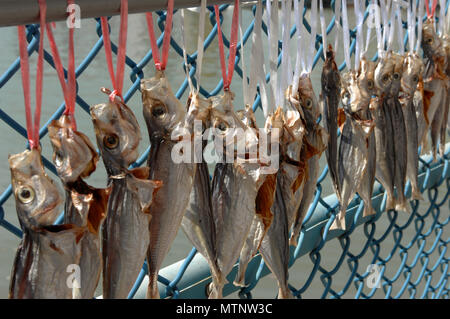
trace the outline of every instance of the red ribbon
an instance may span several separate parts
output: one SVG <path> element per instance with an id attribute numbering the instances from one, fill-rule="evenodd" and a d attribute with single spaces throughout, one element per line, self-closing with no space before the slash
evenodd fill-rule
<path id="1" fill-rule="evenodd" d="M 43 65 L 43 49 L 45 29 L 46 7 L 45 0 L 38 0 L 40 12 L 40 34 L 37 65 L 36 84 L 36 105 L 34 115 L 34 125 L 32 119 L 30 96 L 29 65 L 25 25 L 18 26 L 18 34 L 20 57 L 20 62 L 23 88 L 25 105 L 27 135 L 31 149 L 38 148 L 39 146 L 39 134 L 42 100 Z"/>
<path id="2" fill-rule="evenodd" d="M 230 41 L 229 53 L 228 66 L 228 73 L 225 66 L 224 46 L 221 28 L 220 23 L 220 18 L 218 5 L 214 5 L 217 26 L 218 28 L 219 51 L 220 57 L 221 67 L 224 89 L 224 91 L 229 91 L 234 71 L 236 53 L 237 45 L 238 27 L 239 21 L 239 0 L 235 0 L 234 3 L 233 15 L 231 28 Z"/>
<path id="3" fill-rule="evenodd" d="M 425 5 L 427 13 L 427 17 L 430 18 L 432 18 L 434 16 L 438 1 L 437 0 L 433 0 L 431 12 L 430 13 L 429 4 L 429 0 L 425 0 Z"/>
<path id="4" fill-rule="evenodd" d="M 116 96 L 120 97 L 123 100 L 122 94 L 124 73 L 127 32 L 128 6 L 128 0 L 121 0 L 120 17 L 120 22 L 119 43 L 117 57 L 116 74 L 114 74 L 114 70 L 112 58 L 112 54 L 110 38 L 108 30 L 108 23 L 106 17 L 101 17 L 101 23 L 104 47 L 105 47 L 105 53 L 109 72 L 112 83 L 114 89 L 109 97 L 112 102 L 114 101 Z"/>
<path id="5" fill-rule="evenodd" d="M 154 32 L 154 28 L 152 16 L 151 12 L 146 13 L 146 17 L 151 46 L 153 58 L 155 65 L 156 69 L 160 71 L 165 70 L 167 63 L 168 59 L 170 39 L 172 28 L 172 24 L 174 4 L 174 0 L 169 0 L 168 3 L 167 13 L 165 27 L 164 32 L 162 52 L 162 61 L 161 61 L 157 44 L 156 38 Z"/>
<path id="6" fill-rule="evenodd" d="M 53 35 L 51 25 L 47 23 L 46 27 L 48 35 L 48 38 L 52 52 L 53 58 L 58 76 L 63 92 L 66 108 L 64 114 L 68 115 L 72 120 L 72 124 L 74 129 L 76 129 L 75 119 L 73 118 L 76 102 L 76 78 L 75 73 L 74 50 L 74 28 L 69 28 L 69 48 L 68 67 L 68 71 L 67 84 L 64 78 L 64 73 L 62 64 L 61 60 Z M 73 4 L 73 0 L 68 0 L 68 5 Z"/>

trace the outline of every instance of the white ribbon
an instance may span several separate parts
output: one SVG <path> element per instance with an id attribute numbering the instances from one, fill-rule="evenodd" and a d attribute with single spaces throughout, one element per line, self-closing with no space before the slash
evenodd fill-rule
<path id="1" fill-rule="evenodd" d="M 295 66 L 292 92 L 297 92 L 299 83 L 299 79 L 301 68 L 304 70 L 304 62 L 302 56 L 303 49 L 302 47 L 302 43 L 304 39 L 302 29 L 304 29 L 303 24 L 303 20 L 304 0 L 300 0 L 300 7 L 298 1 L 294 1 L 294 14 L 297 32 L 297 40 L 296 61 Z"/>
<path id="2" fill-rule="evenodd" d="M 385 0 L 379 0 L 380 2 L 380 6 L 383 25 L 382 42 L 382 48 L 381 52 L 384 52 L 384 48 L 389 30 L 389 25 L 387 7 L 386 9 L 386 4 Z"/>
<path id="3" fill-rule="evenodd" d="M 252 56 L 254 59 L 255 65 L 254 69 L 252 63 L 252 70 L 256 70 L 260 91 L 261 103 L 263 111 L 265 117 L 267 117 L 269 113 L 269 102 L 268 95 L 266 87 L 266 73 L 264 61 L 264 52 L 262 40 L 262 0 L 258 0 L 255 16 L 255 21 L 253 35 Z"/>
<path id="4" fill-rule="evenodd" d="M 270 81 L 270 91 L 269 102 L 270 100 L 269 112 L 271 112 L 275 106 L 276 102 L 276 98 L 277 80 L 278 82 L 277 75 L 278 49 L 278 3 L 272 6 L 270 1 L 266 1 L 267 9 L 267 22 L 268 30 L 269 52 L 269 59 Z"/>
<path id="5" fill-rule="evenodd" d="M 396 18 L 398 31 L 397 36 L 398 36 L 397 41 L 398 39 L 399 53 L 402 54 L 403 54 L 405 50 L 404 48 L 403 35 L 402 15 L 400 6 L 397 2 L 396 5 Z"/>
<path id="6" fill-rule="evenodd" d="M 345 62 L 346 62 L 346 66 L 348 70 L 351 70 L 350 47 L 350 39 L 349 28 L 347 10 L 347 4 L 346 0 L 342 0 L 342 10 L 343 30 L 344 54 Z"/>
<path id="7" fill-rule="evenodd" d="M 407 11 L 407 20 L 408 38 L 408 42 L 409 52 L 412 53 L 414 52 L 415 34 L 415 9 L 416 11 L 415 5 L 409 6 L 409 7 Z"/>
<path id="8" fill-rule="evenodd" d="M 311 3 L 310 26 L 311 24 L 311 34 L 307 59 L 307 64 L 306 71 L 307 73 L 311 73 L 314 59 L 315 47 L 315 43 L 317 32 L 317 0 L 312 0 Z"/>
<path id="9" fill-rule="evenodd" d="M 291 1 L 282 1 L 282 15 L 283 19 L 282 30 L 282 52 L 281 73 L 281 77 L 278 82 L 276 101 L 276 105 L 284 107 L 283 99 L 284 95 L 284 91 L 287 89 L 289 73 L 289 59 L 290 61 L 289 52 L 289 47 L 291 19 Z"/>
<path id="10" fill-rule="evenodd" d="M 389 30 L 389 34 L 387 46 L 387 51 L 388 51 L 392 48 L 392 44 L 394 39 L 395 23 L 395 13 L 394 6 L 395 4 L 393 2 L 393 6 L 391 9 L 390 22 L 389 20 L 390 25 Z"/>
<path id="11" fill-rule="evenodd" d="M 416 52 L 418 52 L 420 47 L 421 47 L 422 31 L 423 19 L 425 7 L 424 9 L 424 0 L 419 0 L 419 5 L 418 24 L 418 32 L 416 44 L 416 49 L 415 47 Z"/>
<path id="12" fill-rule="evenodd" d="M 356 38 L 355 59 L 355 69 L 358 69 L 361 52 L 363 44 L 362 43 L 363 37 L 362 28 L 363 20 L 363 16 L 360 8 L 360 4 L 359 0 L 355 0 L 354 3 L 354 9 L 356 17 L 357 26 L 356 27 L 357 33 Z"/>
<path id="13" fill-rule="evenodd" d="M 446 34 L 445 19 L 445 0 L 439 0 L 440 7 L 439 18 L 439 30 L 438 28 L 439 33 L 441 36 L 445 34 Z"/>
<path id="14" fill-rule="evenodd" d="M 203 48 L 204 42 L 205 18 L 206 10 L 206 4 L 207 0 L 201 0 L 199 23 L 199 27 L 197 47 L 197 58 L 196 63 L 197 67 L 196 72 L 197 87 L 195 91 L 192 81 L 189 74 L 190 70 L 187 60 L 186 48 L 185 19 L 184 13 L 185 13 L 184 9 L 181 10 L 181 20 L 180 27 L 181 25 L 182 44 L 183 56 L 186 69 L 186 74 L 191 92 L 199 93 L 200 87 L 200 83 L 203 57 L 204 47 Z"/>
<path id="15" fill-rule="evenodd" d="M 335 27 L 336 25 L 335 37 L 334 50 L 337 50 L 339 41 L 339 35 L 341 30 L 341 26 L 340 22 L 341 18 L 341 0 L 336 0 L 335 3 Z"/>
<path id="16" fill-rule="evenodd" d="M 326 58 L 327 42 L 326 26 L 324 12 L 323 4 L 323 0 L 320 0 L 319 3 L 320 15 L 321 33 L 322 31 L 323 54 L 324 58 Z"/>
<path id="17" fill-rule="evenodd" d="M 190 92 L 193 92 L 194 90 L 192 81 L 190 77 L 190 69 L 187 60 L 186 47 L 186 43 L 185 24 L 185 16 L 184 18 L 185 9 L 182 9 L 180 14 L 181 20 L 180 25 L 181 29 L 182 43 L 182 48 L 186 75 L 188 82 L 190 90 Z"/>

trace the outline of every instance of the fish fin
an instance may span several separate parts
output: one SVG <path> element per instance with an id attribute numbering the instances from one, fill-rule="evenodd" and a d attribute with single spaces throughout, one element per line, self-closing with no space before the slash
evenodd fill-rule
<path id="1" fill-rule="evenodd" d="M 98 234 L 101 225 L 103 221 L 106 217 L 107 211 L 107 205 L 109 197 L 111 191 L 111 187 L 103 189 L 96 189 L 93 193 L 93 200 L 90 207 L 88 217 L 88 228 L 91 233 Z"/>
<path id="2" fill-rule="evenodd" d="M 149 213 L 149 208 L 152 202 L 153 198 L 156 193 L 160 188 L 164 182 L 157 180 L 151 180 L 139 178 L 142 176 L 147 176 L 149 175 L 141 175 L 146 172 L 140 168 L 138 169 L 134 169 L 131 171 L 131 175 L 127 175 L 127 185 L 129 189 L 135 192 L 139 201 L 143 213 Z"/>
<path id="3" fill-rule="evenodd" d="M 338 128 L 339 126 L 341 133 L 343 130 L 343 126 L 346 120 L 346 117 L 345 112 L 343 108 L 338 108 L 338 118 L 337 116 Z"/>
<path id="4" fill-rule="evenodd" d="M 273 214 L 271 208 L 275 198 L 276 180 L 276 174 L 271 174 L 266 176 L 265 180 L 261 187 L 259 188 L 256 199 L 256 213 L 260 218 L 264 226 L 265 231 L 267 231 L 271 224 L 273 219 Z"/>
<path id="5" fill-rule="evenodd" d="M 395 206 L 395 210 L 398 211 L 403 211 L 407 213 L 411 213 L 411 209 L 406 200 L 400 201 L 401 200 L 397 200 Z"/>
<path id="6" fill-rule="evenodd" d="M 422 200 L 424 199 L 419 189 L 415 188 L 412 188 L 411 197 L 412 200 Z"/>
<path id="7" fill-rule="evenodd" d="M 431 104 L 431 100 L 434 95 L 434 92 L 432 91 L 424 90 L 423 93 L 423 108 L 424 118 L 427 125 L 430 125 L 430 120 L 428 116 L 428 112 Z"/>
<path id="8" fill-rule="evenodd" d="M 345 211 L 340 210 L 335 219 L 330 227 L 330 230 L 346 230 L 345 215 Z"/>

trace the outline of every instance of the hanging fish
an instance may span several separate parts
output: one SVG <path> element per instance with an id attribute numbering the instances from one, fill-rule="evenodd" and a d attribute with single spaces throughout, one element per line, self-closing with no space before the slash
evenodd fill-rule
<path id="1" fill-rule="evenodd" d="M 339 183 L 341 186 L 341 198 L 339 212 L 330 229 L 346 229 L 345 218 L 345 214 L 348 206 L 353 199 L 354 195 L 359 192 L 365 203 L 365 207 L 369 211 L 365 214 L 370 214 L 372 209 L 371 202 L 371 195 L 366 192 L 361 192 L 361 185 L 367 172 L 369 160 L 369 137 L 373 128 L 373 121 L 365 119 L 368 109 L 367 98 L 363 98 L 364 91 L 359 89 L 356 71 L 352 71 L 345 75 L 345 81 L 343 81 L 342 94 L 343 111 L 345 116 L 345 121 L 341 127 L 341 135 L 339 147 L 338 170 Z"/>
<path id="2" fill-rule="evenodd" d="M 410 212 L 410 207 L 407 202 L 404 193 L 407 170 L 407 148 L 408 144 L 407 139 L 407 134 L 402 107 L 399 101 L 399 94 L 401 83 L 401 77 L 403 73 L 403 56 L 393 52 L 388 52 L 387 59 L 391 60 L 394 66 L 393 68 L 392 79 L 389 92 L 385 98 L 387 104 L 390 111 L 393 130 L 393 133 L 395 137 L 392 141 L 394 145 L 395 155 L 395 166 L 394 183 L 397 193 L 397 199 L 395 209 Z"/>
<path id="3" fill-rule="evenodd" d="M 367 60 L 365 56 L 362 56 L 360 62 L 360 67 L 357 73 L 357 83 L 360 93 L 360 100 L 359 102 L 361 110 L 359 112 L 359 117 L 368 123 L 374 119 L 370 110 L 371 97 L 376 93 L 374 75 L 377 63 Z M 367 142 L 368 154 L 368 162 L 366 171 L 363 176 L 360 188 L 358 192 L 365 204 L 364 207 L 363 217 L 368 216 L 375 213 L 372 206 L 372 196 L 376 173 L 376 143 L 374 130 L 372 129 L 369 134 Z"/>
<path id="4" fill-rule="evenodd" d="M 30 299 L 47 298 L 70 299 L 80 297 L 79 288 L 80 282 L 73 282 L 72 288 L 67 283 L 68 274 L 67 270 L 69 266 L 79 265 L 81 252 L 79 241 L 84 235 L 85 229 L 71 224 L 61 225 L 52 225 L 60 212 L 61 196 L 55 184 L 46 174 L 42 163 L 40 151 L 35 149 L 8 156 L 11 173 L 11 182 L 19 221 L 23 232 L 23 236 L 15 257 L 10 281 L 9 298 L 14 299 Z"/>
<path id="5" fill-rule="evenodd" d="M 91 174 L 95 169 L 99 157 L 94 147 L 86 135 L 73 129 L 72 119 L 64 113 L 58 120 L 54 120 L 48 127 L 49 135 L 53 150 L 53 159 L 56 169 L 65 189 L 65 201 L 64 224 L 71 224 L 88 229 L 79 241 L 81 248 L 80 268 L 81 282 L 81 298 L 93 298 L 100 276 L 102 268 L 102 258 L 100 249 L 100 227 L 106 215 L 109 189 L 99 189 L 89 186 L 83 179 Z"/>
<path id="6" fill-rule="evenodd" d="M 233 267 L 241 251 L 250 230 L 256 211 L 256 200 L 259 189 L 265 181 L 266 174 L 262 172 L 262 164 L 256 161 L 246 159 L 246 154 L 240 154 L 236 156 L 234 144 L 239 129 L 246 131 L 246 127 L 239 119 L 233 110 L 232 101 L 235 95 L 231 92 L 225 91 L 223 96 L 212 97 L 212 108 L 211 119 L 215 134 L 215 150 L 221 157 L 221 162 L 216 164 L 212 185 L 212 199 L 214 219 L 216 234 L 216 246 L 217 260 L 220 271 L 221 277 L 213 279 L 209 294 L 209 298 L 222 298 L 223 287 L 226 283 L 226 277 Z M 251 149 L 251 144 L 259 142 L 256 140 L 248 141 L 247 149 Z"/>
<path id="7" fill-rule="evenodd" d="M 208 261 L 213 278 L 221 278 L 220 270 L 217 264 L 217 254 L 215 245 L 216 241 L 216 232 L 212 204 L 212 197 L 211 182 L 207 163 L 202 155 L 207 141 L 202 138 L 206 129 L 210 127 L 210 118 L 211 100 L 202 98 L 196 93 L 190 95 L 188 109 L 198 109 L 198 119 L 201 120 L 202 126 L 200 131 L 195 130 L 193 134 L 199 134 L 201 143 L 201 162 L 196 164 L 196 172 L 190 198 L 188 207 L 183 217 L 181 225 L 187 237 L 193 244 L 197 251 Z"/>
<path id="8" fill-rule="evenodd" d="M 294 298 L 288 286 L 288 266 L 290 257 L 289 242 L 289 231 L 292 226 L 296 214 L 300 205 L 302 198 L 303 187 L 306 179 L 305 170 L 306 163 L 300 158 L 300 154 L 304 133 L 304 129 L 303 122 L 297 109 L 286 102 L 287 111 L 285 116 L 280 106 L 266 121 L 267 130 L 271 130 L 276 127 L 280 130 L 280 167 L 276 176 L 276 185 L 275 200 L 272 206 L 273 216 L 273 220 L 262 242 L 260 250 L 262 256 L 267 266 L 275 276 L 277 280 L 279 289 L 278 299 Z M 291 96 L 289 88 L 288 90 L 287 97 Z"/>
<path id="9" fill-rule="evenodd" d="M 186 114 L 186 110 L 173 93 L 169 83 L 163 71 L 158 71 L 153 78 L 141 80 L 141 86 L 144 117 L 147 125 L 151 146 L 148 162 L 150 169 L 149 178 L 162 181 L 164 186 L 158 193 L 154 199 L 150 209 L 152 216 L 150 224 L 150 245 L 148 250 L 149 284 L 147 298 L 159 298 L 159 293 L 157 283 L 158 272 L 176 236 L 184 214 L 189 204 L 190 194 L 194 181 L 196 165 L 190 159 L 185 162 L 175 163 L 172 157 L 172 151 L 181 137 L 191 141 L 186 136 L 192 136 L 195 114 Z"/>
<path id="10" fill-rule="evenodd" d="M 239 258 L 238 270 L 234 281 L 234 285 L 243 287 L 246 286 L 245 279 L 246 270 L 249 263 L 256 254 L 261 245 L 261 243 L 269 228 L 273 219 L 273 213 L 271 208 L 274 201 L 276 182 L 276 174 L 269 174 L 260 188 L 259 188 L 256 200 L 255 214 L 250 228 L 249 233 L 241 250 Z M 246 105 L 245 109 L 236 112 L 239 118 L 250 130 L 254 130 L 254 134 L 259 137 L 257 129 L 256 121 L 254 114 L 250 105 Z M 270 133 L 266 132 L 268 140 Z"/>
<path id="11" fill-rule="evenodd" d="M 392 142 L 393 130 L 389 107 L 385 101 L 384 96 L 388 94 L 392 80 L 392 75 L 394 66 L 392 61 L 383 56 L 378 63 L 374 75 L 375 85 L 377 92 L 377 97 L 372 99 L 370 107 L 375 123 L 375 129 L 374 127 L 376 146 L 376 177 L 384 187 L 387 195 L 386 206 L 386 210 L 395 209 L 394 181 L 395 169 L 395 156 L 394 143 Z"/>
<path id="12" fill-rule="evenodd" d="M 322 87 L 321 99 L 323 100 L 323 115 L 325 128 L 330 137 L 327 145 L 326 154 L 329 172 L 338 200 L 340 197 L 340 187 L 337 173 L 338 153 L 338 109 L 340 101 L 340 75 L 335 61 L 333 47 L 329 44 L 326 54 L 326 59 L 322 71 L 321 83 Z"/>
<path id="13" fill-rule="evenodd" d="M 422 200 L 423 198 L 420 192 L 420 188 L 418 182 L 418 170 L 419 158 L 418 151 L 419 143 L 418 126 L 416 114 L 416 109 L 414 105 L 414 93 L 416 92 L 420 77 L 423 72 L 423 64 L 419 56 L 415 53 L 407 53 L 404 59 L 403 73 L 401 77 L 401 87 L 400 100 L 404 116 L 407 138 L 407 178 L 410 180 L 412 192 L 411 198 L 415 200 Z"/>
<path id="14" fill-rule="evenodd" d="M 128 171 L 128 166 L 137 160 L 138 154 L 138 145 L 141 138 L 138 122 L 129 107 L 116 97 L 113 101 L 93 106 L 90 111 L 95 131 L 97 142 L 109 179 L 108 185 L 111 189 L 107 207 L 107 214 L 103 228 L 102 246 L 103 258 L 103 298 L 126 298 L 134 283 L 144 262 L 150 238 L 149 229 L 149 224 L 151 217 L 149 208 L 156 192 L 161 186 L 161 181 L 148 180 L 149 174 L 148 168 L 138 168 Z M 103 89 L 105 93 L 110 94 L 109 90 Z"/>
<path id="15" fill-rule="evenodd" d="M 431 142 L 432 151 L 434 160 L 436 160 L 437 144 L 440 137 L 441 128 L 445 113 L 448 106 L 446 102 L 447 83 L 446 68 L 446 52 L 442 41 L 435 31 L 434 24 L 434 20 L 429 18 L 423 23 L 422 36 L 422 46 L 424 54 L 424 62 L 425 66 L 424 79 L 424 93 L 427 97 L 431 95 L 431 98 L 424 98 L 424 109 L 430 122 Z"/>
<path id="16" fill-rule="evenodd" d="M 329 136 L 321 126 L 317 123 L 320 113 L 319 105 L 312 87 L 312 83 L 309 74 L 305 73 L 300 76 L 298 91 L 291 97 L 291 101 L 298 100 L 294 105 L 298 106 L 298 111 L 302 116 L 305 129 L 305 133 L 303 139 L 300 154 L 300 160 L 306 162 L 305 174 L 306 178 L 303 190 L 302 199 L 298 210 L 295 216 L 290 237 L 290 245 L 296 246 L 300 230 L 304 219 L 314 197 L 319 171 L 319 160 L 321 155 L 326 148 Z"/>

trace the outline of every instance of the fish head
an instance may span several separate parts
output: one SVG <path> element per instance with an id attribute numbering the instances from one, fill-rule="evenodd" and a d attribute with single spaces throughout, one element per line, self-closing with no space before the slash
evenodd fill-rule
<path id="1" fill-rule="evenodd" d="M 399 91 L 401 86 L 401 79 L 403 72 L 403 64 L 404 57 L 401 55 L 392 51 L 388 53 L 388 58 L 394 63 L 393 74 L 392 72 L 391 94 L 398 94 Z"/>
<path id="2" fill-rule="evenodd" d="M 415 53 L 409 53 L 404 57 L 403 64 L 403 73 L 401 79 L 401 89 L 403 93 L 407 94 L 412 96 L 416 90 L 421 76 L 424 70 L 424 65 L 421 58 Z"/>
<path id="3" fill-rule="evenodd" d="M 356 71 L 351 71 L 346 73 L 343 77 L 345 80 L 343 81 L 344 85 L 342 86 L 341 93 L 341 98 L 343 105 L 343 107 L 351 113 L 359 112 L 368 109 L 370 100 L 370 97 L 365 90 L 360 87 Z"/>
<path id="4" fill-rule="evenodd" d="M 156 75 L 149 79 L 145 79 L 141 80 L 141 88 L 143 108 L 143 113 L 149 132 L 151 138 L 154 135 L 170 141 L 171 135 L 173 130 L 180 126 L 183 126 L 186 114 L 185 106 L 177 99 L 172 90 L 168 80 L 162 71 L 157 71 Z"/>
<path id="5" fill-rule="evenodd" d="M 375 70 L 378 63 L 368 60 L 364 55 L 360 61 L 360 65 L 357 77 L 358 81 L 358 85 L 362 91 L 362 94 L 370 99 L 370 97 L 376 93 L 375 86 Z"/>
<path id="6" fill-rule="evenodd" d="M 56 220 L 60 212 L 59 207 L 62 202 L 62 197 L 57 186 L 51 178 L 46 174 L 42 163 L 40 151 L 36 149 L 26 150 L 21 153 L 8 156 L 11 175 L 11 184 L 16 204 L 16 208 L 21 225 L 28 228 L 33 226 L 38 227 L 52 225 Z"/>
<path id="7" fill-rule="evenodd" d="M 389 93 L 393 78 L 394 68 L 395 65 L 393 60 L 389 59 L 387 55 L 380 58 L 380 60 L 377 65 L 375 69 L 374 77 L 375 83 L 375 87 L 378 94 Z"/>
<path id="8" fill-rule="evenodd" d="M 421 43 L 424 54 L 425 57 L 431 60 L 441 55 L 442 51 L 442 42 L 435 30 L 434 22 L 434 18 L 427 18 L 422 27 L 422 38 Z"/>
<path id="9" fill-rule="evenodd" d="M 96 105 L 90 108 L 90 112 L 92 119 L 96 136 L 97 143 L 109 174 L 117 174 L 134 162 L 138 157 L 138 148 L 141 138 L 140 128 L 136 118 L 130 108 L 117 99 L 113 102 L 109 101 L 106 103 Z"/>
<path id="10" fill-rule="evenodd" d="M 340 75 L 335 60 L 335 55 L 331 43 L 326 51 L 326 59 L 322 71 L 322 77 L 321 81 L 322 87 L 322 91 L 327 93 L 330 92 L 340 92 Z"/>
<path id="11" fill-rule="evenodd" d="M 87 177 L 95 170 L 99 157 L 92 143 L 86 135 L 73 129 L 72 120 L 74 119 L 64 114 L 57 120 L 53 120 L 48 127 L 49 136 L 53 150 L 53 162 L 59 176 L 64 184 L 72 183 L 81 178 Z"/>
<path id="12" fill-rule="evenodd" d="M 320 114 L 320 107 L 318 101 L 314 92 L 311 80 L 309 74 L 305 73 L 300 76 L 299 82 L 299 86 L 298 91 L 296 96 L 299 103 L 300 108 L 299 112 L 304 115 L 306 122 L 312 122 L 310 123 L 316 122 Z"/>
<path id="13" fill-rule="evenodd" d="M 214 96 L 210 98 L 212 104 L 211 108 L 210 119 L 215 142 L 216 150 L 221 153 L 221 148 L 235 143 L 235 139 L 239 134 L 243 134 L 248 127 L 242 122 L 234 111 L 233 101 L 234 97 L 234 93 L 227 91 L 222 96 Z"/>

